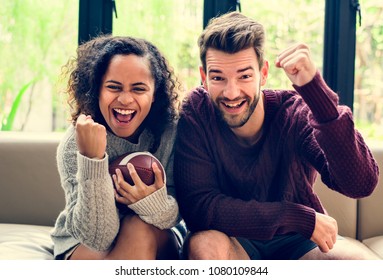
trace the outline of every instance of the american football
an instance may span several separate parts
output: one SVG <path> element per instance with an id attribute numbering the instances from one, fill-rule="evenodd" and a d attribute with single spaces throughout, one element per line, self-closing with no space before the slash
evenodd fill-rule
<path id="1" fill-rule="evenodd" d="M 148 152 L 136 152 L 132 153 L 125 154 L 112 161 L 109 165 L 109 174 L 116 174 L 116 168 L 120 169 L 124 177 L 125 181 L 131 185 L 135 185 L 130 175 L 127 166 L 128 162 L 129 163 L 133 164 L 140 179 L 148 186 L 153 184 L 155 180 L 155 176 L 152 167 L 152 163 L 156 162 L 162 173 L 163 179 L 165 178 L 165 172 L 163 167 L 159 160 L 155 156 Z"/>

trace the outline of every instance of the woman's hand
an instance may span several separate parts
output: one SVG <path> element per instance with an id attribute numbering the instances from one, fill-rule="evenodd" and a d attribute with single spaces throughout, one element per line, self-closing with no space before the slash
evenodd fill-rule
<path id="1" fill-rule="evenodd" d="M 119 169 L 116 169 L 116 173 L 112 176 L 115 186 L 115 195 L 116 201 L 123 204 L 128 205 L 132 204 L 148 196 L 164 186 L 164 180 L 160 169 L 155 162 L 152 165 L 155 177 L 155 180 L 153 184 L 149 186 L 142 182 L 137 173 L 133 165 L 129 162 L 127 165 L 130 175 L 135 185 L 131 185 L 124 180 L 122 173 Z"/>
<path id="2" fill-rule="evenodd" d="M 106 128 L 102 125 L 95 122 L 94 121 L 91 116 L 82 114 L 78 117 L 75 128 L 76 130 L 76 138 L 77 144 L 80 154 L 89 158 L 93 158 L 100 159 L 104 158 L 106 149 Z"/>

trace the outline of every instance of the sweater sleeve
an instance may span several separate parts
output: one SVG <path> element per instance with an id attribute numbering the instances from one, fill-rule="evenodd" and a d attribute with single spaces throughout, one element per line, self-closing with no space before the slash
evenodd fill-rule
<path id="1" fill-rule="evenodd" d="M 355 129 L 351 110 L 347 107 L 338 104 L 338 97 L 326 84 L 321 76 L 318 72 L 312 81 L 302 87 L 294 86 L 310 109 L 311 115 L 309 113 L 309 125 L 312 127 L 314 140 L 310 141 L 303 140 L 301 145 L 302 149 L 301 154 L 306 157 L 311 164 L 321 173 L 322 180 L 331 188 L 347 196 L 354 198 L 359 198 L 367 196 L 371 194 L 377 184 L 379 171 L 378 166 L 363 138 L 359 132 Z"/>
<path id="2" fill-rule="evenodd" d="M 76 239 L 82 244 L 95 250 L 102 251 L 106 250 L 110 247 L 118 232 L 119 228 L 119 219 L 115 203 L 113 185 L 111 178 L 108 173 L 108 156 L 101 160 L 94 160 L 83 156 L 77 151 L 74 139 L 72 138 L 58 149 L 58 167 L 62 184 L 66 197 L 66 207 L 64 212 L 66 212 L 65 227 L 68 233 Z"/>
<path id="3" fill-rule="evenodd" d="M 179 216 L 178 205 L 175 199 L 171 196 L 167 194 L 167 189 L 166 184 L 165 186 L 148 196 L 128 206 L 131 209 L 144 221 L 150 224 L 152 224 L 160 229 L 167 229 L 172 227 L 176 225 L 179 220 Z"/>

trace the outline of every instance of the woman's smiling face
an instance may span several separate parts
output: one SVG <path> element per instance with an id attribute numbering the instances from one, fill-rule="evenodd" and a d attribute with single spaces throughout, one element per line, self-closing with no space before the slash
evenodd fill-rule
<path id="1" fill-rule="evenodd" d="M 145 57 L 141 57 L 134 55 L 115 55 L 110 62 L 108 68 L 103 77 L 100 88 L 99 103 L 100 110 L 110 130 L 116 135 L 123 138 L 131 138 L 135 133 L 149 113 L 151 106 L 154 101 L 154 96 L 155 84 L 149 66 L 149 62 Z"/>

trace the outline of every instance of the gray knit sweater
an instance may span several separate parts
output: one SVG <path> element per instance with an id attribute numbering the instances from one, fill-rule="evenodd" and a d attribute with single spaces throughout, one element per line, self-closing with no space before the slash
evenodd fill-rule
<path id="1" fill-rule="evenodd" d="M 104 251 L 109 248 L 119 232 L 121 214 L 116 206 L 113 183 L 108 171 L 109 163 L 121 155 L 128 152 L 147 151 L 153 142 L 153 136 L 146 130 L 140 135 L 138 143 L 134 144 L 109 132 L 107 134 L 106 156 L 101 160 L 95 160 L 82 156 L 77 149 L 75 129 L 72 125 L 66 132 L 58 147 L 57 154 L 57 162 L 62 186 L 65 192 L 66 204 L 64 209 L 59 215 L 51 235 L 54 245 L 54 252 L 55 258 L 80 243 L 99 251 Z M 174 125 L 168 129 L 164 133 L 159 147 L 154 155 L 160 160 L 165 169 L 166 175 L 166 187 L 162 188 L 145 198 L 128 206 L 144 221 L 161 229 L 170 228 L 179 221 L 179 212 L 177 203 L 174 198 L 173 167 L 173 147 L 176 130 Z"/>

